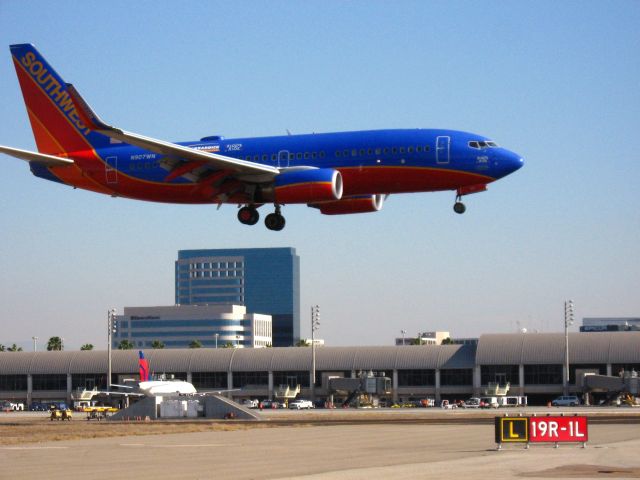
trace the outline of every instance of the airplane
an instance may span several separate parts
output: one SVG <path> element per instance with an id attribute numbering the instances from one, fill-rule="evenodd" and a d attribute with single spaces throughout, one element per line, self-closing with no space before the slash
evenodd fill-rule
<path id="1" fill-rule="evenodd" d="M 144 356 L 143 350 L 138 352 L 139 360 L 138 360 L 140 380 L 137 385 L 117 384 L 111 384 L 112 387 L 117 387 L 131 390 L 126 392 L 116 391 L 111 391 L 105 392 L 96 390 L 96 394 L 114 395 L 118 395 L 140 397 L 151 397 L 167 395 L 196 395 L 200 396 L 211 395 L 218 395 L 225 392 L 234 391 L 238 389 L 228 390 L 219 390 L 208 392 L 198 392 L 192 383 L 183 380 L 175 379 L 164 379 L 166 378 L 152 379 L 150 374 L 148 361 Z"/>
<path id="2" fill-rule="evenodd" d="M 0 145 L 0 152 L 28 161 L 33 174 L 41 178 L 111 196 L 156 202 L 194 204 L 233 204 L 239 207 L 237 215 L 241 224 L 254 225 L 259 221 L 258 207 L 273 203 L 274 212 L 266 215 L 264 223 L 269 230 L 280 231 L 286 224 L 280 207 L 292 204 L 305 204 L 327 215 L 355 214 L 379 211 L 388 195 L 419 192 L 456 191 L 454 211 L 462 215 L 466 209 L 462 196 L 485 191 L 488 184 L 509 175 L 523 166 L 523 158 L 483 136 L 460 131 L 437 129 L 394 129 L 227 139 L 219 135 L 206 136 L 194 141 L 172 143 L 125 131 L 102 121 L 72 85 L 66 84 L 32 44 L 15 44 L 10 48 L 38 152 Z"/>

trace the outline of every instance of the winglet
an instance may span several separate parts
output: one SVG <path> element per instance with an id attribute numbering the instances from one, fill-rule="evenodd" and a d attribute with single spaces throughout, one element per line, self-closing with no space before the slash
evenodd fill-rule
<path id="1" fill-rule="evenodd" d="M 86 126 L 92 130 L 112 130 L 113 128 L 102 121 L 99 116 L 95 113 L 73 85 L 67 82 L 66 87 L 68 93 L 79 117 Z"/>

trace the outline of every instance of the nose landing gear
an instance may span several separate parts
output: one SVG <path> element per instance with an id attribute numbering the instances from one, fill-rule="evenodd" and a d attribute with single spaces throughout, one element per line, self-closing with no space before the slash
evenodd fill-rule
<path id="1" fill-rule="evenodd" d="M 459 195 L 456 196 L 456 201 L 453 207 L 454 212 L 458 214 L 462 214 L 466 211 L 466 207 L 464 203 L 461 202 L 462 195 L 457 194 Z"/>

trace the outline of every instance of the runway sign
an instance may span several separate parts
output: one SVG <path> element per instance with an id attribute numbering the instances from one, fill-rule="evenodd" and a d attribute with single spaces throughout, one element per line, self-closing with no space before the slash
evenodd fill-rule
<path id="1" fill-rule="evenodd" d="M 529 417 L 495 417 L 495 442 L 499 444 L 505 443 L 529 442 Z"/>
<path id="2" fill-rule="evenodd" d="M 552 442 L 588 442 L 588 424 L 586 416 L 547 416 L 543 417 L 529 417 L 529 440 L 531 443 Z"/>

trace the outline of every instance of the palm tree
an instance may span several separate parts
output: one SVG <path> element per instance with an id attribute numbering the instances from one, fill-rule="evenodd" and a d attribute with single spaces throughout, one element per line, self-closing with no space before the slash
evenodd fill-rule
<path id="1" fill-rule="evenodd" d="M 12 352 L 16 352 L 21 351 L 24 349 L 21 347 L 19 347 L 14 343 L 12 346 L 7 349 L 7 351 Z"/>
<path id="2" fill-rule="evenodd" d="M 6 347 L 4 345 L 0 344 L 0 352 L 4 352 Z"/>
<path id="3" fill-rule="evenodd" d="M 61 337 L 55 336 L 54 337 L 50 337 L 47 344 L 47 350 L 50 351 L 62 351 L 64 347 L 63 345 L 63 341 Z"/>
<path id="4" fill-rule="evenodd" d="M 200 348 L 202 347 L 202 343 L 198 340 L 194 340 L 189 344 L 189 348 Z"/>
<path id="5" fill-rule="evenodd" d="M 123 340 L 119 342 L 118 349 L 121 350 L 127 350 L 132 349 L 134 348 L 134 344 L 130 341 L 126 339 Z"/>
<path id="6" fill-rule="evenodd" d="M 444 339 L 443 339 L 441 343 L 442 345 L 453 344 L 453 340 L 449 337 L 448 337 Z"/>
<path id="7" fill-rule="evenodd" d="M 234 346 L 232 342 L 229 341 L 224 344 L 223 348 L 234 348 Z"/>
<path id="8" fill-rule="evenodd" d="M 165 344 L 162 341 L 158 340 L 153 340 L 151 344 L 151 347 L 154 349 L 161 349 L 165 348 Z"/>
<path id="9" fill-rule="evenodd" d="M 310 346 L 310 343 L 306 341 L 308 340 L 302 339 L 300 339 L 296 344 L 295 346 L 298 347 L 306 347 Z"/>
<path id="10" fill-rule="evenodd" d="M 80 350 L 84 351 L 93 350 L 94 348 L 93 344 L 88 343 L 81 346 Z"/>

